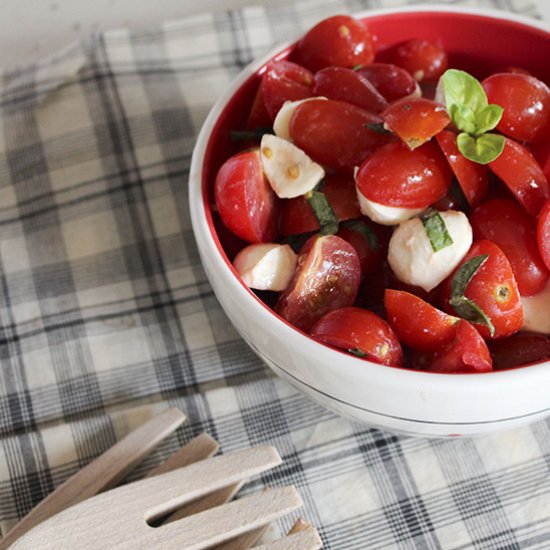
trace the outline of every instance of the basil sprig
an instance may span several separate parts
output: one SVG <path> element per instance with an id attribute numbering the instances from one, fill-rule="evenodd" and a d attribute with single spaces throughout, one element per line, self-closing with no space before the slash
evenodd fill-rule
<path id="1" fill-rule="evenodd" d="M 433 250 L 435 252 L 452 245 L 454 242 L 448 231 L 447 227 L 442 217 L 438 211 L 432 208 L 431 208 L 420 216 L 421 220 Z"/>
<path id="2" fill-rule="evenodd" d="M 316 218 L 320 226 L 320 231 L 321 235 L 332 235 L 338 232 L 339 227 L 338 220 L 325 194 L 322 191 L 314 190 L 305 194 L 306 199 L 311 207 Z"/>
<path id="3" fill-rule="evenodd" d="M 449 69 L 442 75 L 440 86 L 446 108 L 454 124 L 462 132 L 458 135 L 457 144 L 460 152 L 470 160 L 482 164 L 486 164 L 493 161 L 502 153 L 505 143 L 505 138 L 500 135 L 488 132 L 496 127 L 503 115 L 503 108 L 495 104 L 489 104 L 487 96 L 480 82 L 466 72 L 454 69 Z"/>
<path id="4" fill-rule="evenodd" d="M 466 297 L 464 294 L 469 283 L 475 274 L 488 258 L 488 254 L 484 254 L 473 257 L 462 265 L 458 270 L 454 276 L 451 283 L 451 296 L 449 302 L 459 317 L 475 323 L 486 325 L 489 329 L 491 336 L 496 332 L 494 326 L 490 319 L 478 304 Z"/>

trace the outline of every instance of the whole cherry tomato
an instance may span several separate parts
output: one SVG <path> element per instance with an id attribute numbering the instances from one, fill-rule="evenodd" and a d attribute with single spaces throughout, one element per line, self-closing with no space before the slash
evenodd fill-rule
<path id="1" fill-rule="evenodd" d="M 446 311 L 454 315 L 459 314 L 450 303 L 452 281 L 458 270 L 471 259 L 477 256 L 484 255 L 488 256 L 486 260 L 473 275 L 466 288 L 464 296 L 477 304 L 493 324 L 495 333 L 491 336 L 489 326 L 479 323 L 474 324 L 484 338 L 499 338 L 509 336 L 520 329 L 523 321 L 523 312 L 517 285 L 510 263 L 501 249 L 495 244 L 487 240 L 481 240 L 474 243 L 459 266 L 455 270 L 443 283 L 442 293 Z"/>
<path id="2" fill-rule="evenodd" d="M 369 155 L 356 174 L 356 180 L 358 191 L 368 199 L 383 205 L 407 208 L 418 208 L 427 207 L 443 197 L 449 188 L 452 180 L 452 172 L 438 146 L 431 141 L 411 151 L 404 143 L 391 143 L 379 148 Z"/>
<path id="3" fill-rule="evenodd" d="M 405 70 L 392 64 L 384 63 L 374 63 L 357 68 L 357 72 L 369 80 L 382 96 L 389 102 L 413 95 L 421 95 L 418 86 L 414 78 Z"/>
<path id="4" fill-rule="evenodd" d="M 263 77 L 261 86 L 266 108 L 272 120 L 273 120 L 285 101 L 294 101 L 311 97 L 313 96 L 313 75 L 311 72 L 297 64 L 289 61 L 272 61 L 267 66 Z"/>
<path id="5" fill-rule="evenodd" d="M 374 46 L 371 34 L 367 25 L 363 22 L 346 15 L 337 15 L 323 20 L 309 30 L 297 44 L 294 53 L 294 60 L 313 71 L 317 71 L 325 67 L 332 66 L 346 67 L 351 69 L 357 65 L 364 65 L 372 62 L 374 58 Z"/>
<path id="6" fill-rule="evenodd" d="M 311 331 L 311 335 L 322 342 L 347 351 L 362 358 L 384 365 L 401 366 L 403 362 L 403 355 L 399 341 L 388 323 L 370 311 L 355 307 L 344 307 L 330 312 L 321 318 L 315 325 Z"/>
<path id="7" fill-rule="evenodd" d="M 501 340 L 491 341 L 489 347 L 493 360 L 493 366 L 494 370 L 506 369 L 546 360 L 550 358 L 550 338 L 546 335 L 537 333 L 519 332 L 509 337 Z"/>
<path id="8" fill-rule="evenodd" d="M 323 316 L 330 311 L 353 304 L 357 295 L 361 277 L 359 259 L 355 249 L 342 239 L 334 235 L 321 236 L 315 234 L 303 245 L 298 257 L 296 271 L 287 288 L 280 296 L 275 308 L 276 312 L 294 326 L 306 332 Z"/>
<path id="9" fill-rule="evenodd" d="M 356 106 L 345 102 L 330 100 L 312 100 L 299 105 L 296 109 L 290 121 L 289 129 L 293 142 L 314 160 L 328 167 L 350 171 L 361 163 L 369 154 L 375 148 L 394 139 L 388 134 L 379 133 L 376 129 L 383 122 L 380 117 Z"/>
<path id="10" fill-rule="evenodd" d="M 434 352 L 440 350 L 455 339 L 456 333 L 456 326 L 459 319 L 439 310 L 415 295 L 404 291 L 387 289 L 384 298 L 386 313 L 389 322 L 401 341 L 416 351 L 425 352 Z"/>
<path id="11" fill-rule="evenodd" d="M 536 241 L 536 227 L 535 222 L 523 209 L 517 202 L 504 199 L 494 199 L 477 207 L 470 216 L 470 222 L 472 226 L 475 240 L 487 239 L 496 244 L 505 254 L 511 265 L 521 296 L 530 296 L 538 293 L 545 287 L 549 277 L 549 272 L 541 258 Z"/>
<path id="12" fill-rule="evenodd" d="M 509 136 L 520 141 L 533 141 L 541 138 L 550 131 L 550 90 L 546 84 L 532 76 L 515 73 L 498 73 L 488 77 L 482 83 L 490 103 L 500 105 L 504 110 L 497 129 Z"/>
<path id="13" fill-rule="evenodd" d="M 273 191 L 264 175 L 258 149 L 252 151 L 242 152 L 228 159 L 220 168 L 217 174 L 214 187 L 215 203 L 223 222 L 235 235 L 248 242 L 273 242 L 278 234 L 279 199 Z"/>
<path id="14" fill-rule="evenodd" d="M 544 205 L 538 217 L 537 230 L 537 240 L 540 253 L 547 268 L 550 269 L 550 198 Z"/>
<path id="15" fill-rule="evenodd" d="M 429 41 L 417 39 L 412 39 L 401 43 L 394 47 L 386 53 L 387 60 L 406 70 L 418 81 L 432 81 L 436 80 L 444 73 L 447 68 L 448 64 L 447 54 L 443 49 Z"/>
<path id="16" fill-rule="evenodd" d="M 317 96 L 323 96 L 335 100 L 339 100 L 347 102 L 372 112 L 379 112 L 383 110 L 389 105 L 385 99 L 367 79 L 357 72 L 343 67 L 327 67 L 317 72 L 314 77 L 313 93 Z"/>

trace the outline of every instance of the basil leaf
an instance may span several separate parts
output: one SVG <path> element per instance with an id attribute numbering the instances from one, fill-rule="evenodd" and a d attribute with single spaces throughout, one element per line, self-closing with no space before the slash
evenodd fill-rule
<path id="1" fill-rule="evenodd" d="M 452 105 L 457 105 L 458 107 L 467 106 L 475 113 L 481 111 L 488 103 L 487 96 L 480 82 L 466 72 L 454 69 L 449 69 L 443 74 L 442 79 L 443 93 L 447 110 L 452 117 L 451 111 Z"/>
<path id="2" fill-rule="evenodd" d="M 452 298 L 450 302 L 458 316 L 468 321 L 475 323 L 486 325 L 489 329 L 491 336 L 494 336 L 495 330 L 494 326 L 490 319 L 480 307 L 478 304 L 462 295 L 461 297 Z"/>
<path id="3" fill-rule="evenodd" d="M 481 164 L 487 164 L 495 160 L 503 151 L 505 144 L 505 137 L 495 134 L 483 134 L 477 137 L 473 137 L 465 133 L 460 133 L 457 138 L 457 145 L 459 150 L 465 157 L 474 162 Z"/>
<path id="4" fill-rule="evenodd" d="M 358 64 L 352 67 L 353 72 L 354 71 L 357 71 L 361 69 L 363 66 L 362 64 Z"/>
<path id="5" fill-rule="evenodd" d="M 377 252 L 380 245 L 378 237 L 374 231 L 365 223 L 359 220 L 348 220 L 342 224 L 349 229 L 357 232 L 363 235 L 367 240 L 370 248 L 373 252 Z"/>
<path id="6" fill-rule="evenodd" d="M 497 126 L 502 117 L 503 111 L 504 110 L 501 106 L 494 104 L 490 104 L 477 113 L 475 118 L 476 132 L 476 136 L 494 129 Z"/>
<path id="7" fill-rule="evenodd" d="M 375 133 L 383 135 L 391 134 L 394 132 L 392 132 L 386 128 L 385 129 L 384 123 L 380 122 L 382 123 L 367 123 L 366 126 L 368 129 Z"/>
<path id="8" fill-rule="evenodd" d="M 474 134 L 477 128 L 476 123 L 476 115 L 473 110 L 466 106 L 452 105 L 449 111 L 451 118 L 458 129 L 463 131 L 469 134 Z"/>
<path id="9" fill-rule="evenodd" d="M 358 357 L 362 358 L 366 358 L 367 356 L 367 354 L 358 348 L 347 349 L 348 353 L 349 353 Z"/>
<path id="10" fill-rule="evenodd" d="M 434 252 L 436 252 L 453 244 L 453 240 L 450 235 L 443 219 L 439 212 L 433 209 L 430 209 L 420 216 L 423 225 L 431 245 Z"/>
<path id="11" fill-rule="evenodd" d="M 229 133 L 231 141 L 254 140 L 261 140 L 264 134 L 274 134 L 273 129 L 269 127 L 260 127 L 250 130 L 234 130 Z"/>
<path id="12" fill-rule="evenodd" d="M 451 300 L 455 298 L 464 296 L 465 291 L 472 278 L 478 270 L 485 262 L 488 258 L 487 253 L 482 255 L 479 255 L 472 258 L 463 264 L 456 272 L 451 282 Z"/>
<path id="13" fill-rule="evenodd" d="M 322 191 L 315 190 L 306 194 L 305 196 L 320 226 L 320 233 L 323 235 L 331 235 L 337 233 L 339 225 L 338 220 L 332 208 L 325 195 Z"/>

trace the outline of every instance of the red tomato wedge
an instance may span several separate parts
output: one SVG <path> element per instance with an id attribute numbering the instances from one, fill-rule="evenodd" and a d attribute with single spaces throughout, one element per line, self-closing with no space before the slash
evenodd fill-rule
<path id="1" fill-rule="evenodd" d="M 392 64 L 384 63 L 373 63 L 359 68 L 357 72 L 369 80 L 378 91 L 389 103 L 399 99 L 410 96 L 418 91 L 418 85 L 410 73 L 403 69 Z"/>
<path id="2" fill-rule="evenodd" d="M 451 121 L 444 107 L 434 101 L 422 98 L 403 98 L 393 103 L 385 110 L 381 114 L 387 128 L 398 135 L 405 144 L 411 149 L 415 149 L 443 130 Z"/>
<path id="3" fill-rule="evenodd" d="M 278 236 L 279 199 L 272 190 L 263 173 L 259 151 L 257 150 L 242 152 L 228 159 L 220 168 L 217 174 L 214 187 L 215 203 L 223 222 L 229 230 L 242 239 L 248 242 L 273 242 Z"/>
<path id="4" fill-rule="evenodd" d="M 326 176 L 322 189 L 339 221 L 343 221 L 360 217 L 361 214 L 355 189 L 355 182 L 351 176 L 342 174 L 334 174 Z M 319 230 L 320 226 L 309 204 L 304 196 L 282 201 L 280 224 L 281 234 L 285 236 L 311 232 Z"/>
<path id="5" fill-rule="evenodd" d="M 471 161 L 462 155 L 459 150 L 456 141 L 457 135 L 449 130 L 442 130 L 436 137 L 437 141 L 447 160 L 470 206 L 474 207 L 478 205 L 488 193 L 489 186 L 488 173 L 488 167 Z"/>
<path id="6" fill-rule="evenodd" d="M 476 256 L 487 255 L 487 259 L 479 268 L 471 279 L 464 293 L 465 297 L 476 303 L 488 317 L 494 326 L 495 331 L 492 337 L 489 329 L 485 324 L 476 323 L 475 326 L 484 338 L 500 338 L 508 336 L 520 330 L 523 320 L 523 312 L 519 293 L 510 263 L 501 249 L 495 244 L 487 240 L 481 240 L 474 243 L 459 266 L 455 270 L 443 283 L 442 292 L 445 308 L 449 313 L 456 314 L 455 309 L 450 305 L 449 300 L 451 293 L 451 283 L 454 276 L 460 267 L 469 260 Z"/>
<path id="7" fill-rule="evenodd" d="M 506 369 L 550 359 L 550 338 L 546 335 L 537 333 L 519 332 L 505 339 L 490 342 L 489 347 L 493 360 L 493 369 L 496 370 Z"/>
<path id="8" fill-rule="evenodd" d="M 261 84 L 260 85 L 254 99 L 246 124 L 246 128 L 253 129 L 262 127 L 270 127 L 273 122 L 267 110 Z"/>
<path id="9" fill-rule="evenodd" d="M 313 75 L 311 72 L 297 64 L 287 61 L 272 61 L 267 66 L 263 77 L 261 86 L 266 108 L 272 120 L 273 120 L 285 101 L 294 101 L 307 98 L 312 97 Z"/>
<path id="10" fill-rule="evenodd" d="M 491 169 L 506 185 L 529 214 L 537 216 L 543 204 L 550 196 L 550 188 L 547 180 L 541 168 L 533 156 L 525 147 L 507 137 L 504 150 L 497 159 L 489 163 Z"/>
<path id="11" fill-rule="evenodd" d="M 403 362 L 403 355 L 399 341 L 388 323 L 375 314 L 367 310 L 355 307 L 345 307 L 331 312 L 322 317 L 315 325 L 311 331 L 311 335 L 322 342 L 347 351 L 362 358 L 384 365 L 401 366 Z"/>
<path id="12" fill-rule="evenodd" d="M 297 62 L 313 71 L 317 71 L 325 67 L 334 66 L 352 68 L 356 66 L 371 63 L 374 58 L 374 43 L 368 26 L 363 22 L 346 15 L 336 15 L 320 22 L 308 31 L 297 44 L 294 53 L 294 57 Z"/>
<path id="13" fill-rule="evenodd" d="M 537 239 L 539 250 L 546 267 L 550 270 L 550 198 L 544 205 L 538 217 L 537 230 Z"/>
<path id="14" fill-rule="evenodd" d="M 386 52 L 386 59 L 392 63 L 406 70 L 418 81 L 435 81 L 444 73 L 448 65 L 447 53 L 441 48 L 433 43 L 426 40 L 412 39 L 401 43 Z"/>
<path id="15" fill-rule="evenodd" d="M 437 145 L 432 142 L 428 142 L 412 151 L 402 143 L 391 143 L 379 148 L 369 155 L 356 174 L 357 189 L 367 199 L 383 205 L 407 208 L 421 208 L 429 206 L 443 197 L 449 189 L 452 179 L 452 172 Z"/>
<path id="16" fill-rule="evenodd" d="M 332 100 L 312 100 L 299 105 L 296 109 L 290 121 L 289 130 L 294 143 L 314 160 L 322 165 L 337 169 L 352 171 L 354 167 L 359 166 L 372 150 L 392 140 L 391 136 L 379 133 L 372 129 L 372 125 L 382 124 L 382 119 L 376 115 L 349 103 Z"/>
<path id="17" fill-rule="evenodd" d="M 522 296 L 530 296 L 538 293 L 545 287 L 549 277 L 549 273 L 542 259 L 537 246 L 535 221 L 529 216 L 517 202 L 504 199 L 494 199 L 477 207 L 470 216 L 470 220 L 473 230 L 473 235 L 475 240 L 487 239 L 499 246 L 509 261 Z"/>
<path id="18" fill-rule="evenodd" d="M 416 351 L 425 352 L 436 352 L 454 340 L 456 335 L 456 326 L 459 319 L 437 309 L 417 296 L 404 291 L 387 289 L 384 298 L 386 313 L 389 322 L 401 341 Z"/>
<path id="19" fill-rule="evenodd" d="M 330 311 L 353 304 L 357 295 L 361 275 L 358 255 L 353 247 L 342 239 L 333 235 L 321 236 L 316 234 L 306 242 L 300 251 L 297 262 L 297 269 L 286 290 L 281 294 L 274 310 L 291 324 L 307 333 L 323 315 Z"/>
<path id="20" fill-rule="evenodd" d="M 335 100 L 339 100 L 347 102 L 372 112 L 379 112 L 383 110 L 388 106 L 388 102 L 384 98 L 368 80 L 355 71 L 341 67 L 327 67 L 317 72 L 314 77 L 313 93 L 317 96 L 323 96 Z"/>

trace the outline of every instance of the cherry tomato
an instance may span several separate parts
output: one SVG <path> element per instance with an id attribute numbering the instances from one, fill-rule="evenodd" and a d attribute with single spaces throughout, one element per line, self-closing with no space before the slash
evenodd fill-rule
<path id="1" fill-rule="evenodd" d="M 445 71 L 448 65 L 447 53 L 441 48 L 431 42 L 426 40 L 412 39 L 399 44 L 387 52 L 388 60 L 398 66 L 406 70 L 419 82 L 426 80 L 431 81 L 437 80 Z"/>
<path id="2" fill-rule="evenodd" d="M 456 325 L 459 319 L 439 310 L 415 295 L 404 291 L 387 289 L 384 298 L 386 313 L 389 322 L 401 341 L 416 351 L 425 352 L 435 352 L 455 339 Z"/>
<path id="3" fill-rule="evenodd" d="M 527 212 L 533 216 L 537 216 L 543 204 L 550 197 L 550 188 L 542 170 L 530 152 L 520 144 L 506 137 L 504 150 L 497 159 L 489 163 L 491 169 L 507 186 Z"/>
<path id="4" fill-rule="evenodd" d="M 271 126 L 273 121 L 268 112 L 265 103 L 262 86 L 260 85 L 255 96 L 248 118 L 245 126 L 250 129 L 269 127 Z"/>
<path id="5" fill-rule="evenodd" d="M 451 121 L 444 107 L 434 101 L 422 98 L 403 98 L 393 103 L 385 110 L 381 114 L 386 126 L 400 137 L 403 142 L 411 149 L 415 149 L 443 130 Z"/>
<path id="6" fill-rule="evenodd" d="M 333 174 L 325 177 L 322 189 L 339 221 L 343 221 L 360 217 L 361 215 L 355 189 L 355 182 L 351 176 L 342 174 Z M 281 234 L 285 236 L 311 232 L 319 230 L 319 224 L 309 204 L 304 196 L 282 201 L 280 224 Z"/>
<path id="7" fill-rule="evenodd" d="M 388 144 L 374 151 L 361 166 L 356 175 L 357 190 L 368 199 L 383 205 L 407 208 L 418 208 L 427 207 L 443 197 L 449 188 L 452 180 L 452 173 L 443 155 L 435 143 L 429 142 L 412 151 L 402 143 L 394 143 Z"/>
<path id="8" fill-rule="evenodd" d="M 388 323 L 370 311 L 355 307 L 345 307 L 328 313 L 317 322 L 311 331 L 311 335 L 322 342 L 350 352 L 355 355 L 379 364 L 394 366 L 401 366 L 403 362 L 403 355 L 399 341 Z"/>
<path id="9" fill-rule="evenodd" d="M 523 312 L 516 281 L 510 264 L 503 251 L 495 244 L 487 240 L 475 241 L 461 263 L 448 278 L 444 281 L 442 291 L 444 298 L 445 309 L 452 314 L 456 314 L 455 309 L 449 303 L 451 292 L 451 282 L 456 272 L 462 265 L 475 256 L 488 255 L 487 259 L 474 274 L 467 286 L 464 295 L 479 306 L 491 321 L 496 332 L 491 337 L 489 328 L 485 324 L 476 323 L 475 326 L 484 338 L 499 338 L 508 336 L 518 331 L 521 327 L 523 319 Z"/>
<path id="10" fill-rule="evenodd" d="M 550 269 L 550 198 L 544 205 L 538 217 L 537 230 L 537 240 L 540 253 L 547 268 Z"/>
<path id="11" fill-rule="evenodd" d="M 530 72 L 520 67 L 514 66 L 508 66 L 503 69 L 503 70 L 498 72 L 507 73 L 521 74 L 525 75 L 532 76 Z"/>
<path id="12" fill-rule="evenodd" d="M 272 242 L 277 238 L 278 230 L 279 200 L 271 188 L 264 175 L 261 163 L 259 150 L 243 152 L 228 159 L 220 168 L 217 174 L 214 187 L 215 203 L 223 222 L 235 235 L 248 242 Z"/>
<path id="13" fill-rule="evenodd" d="M 297 44 L 294 53 L 294 57 L 297 62 L 313 71 L 317 71 L 325 67 L 334 66 L 352 68 L 356 66 L 371 63 L 374 58 L 374 46 L 370 30 L 364 22 L 345 15 L 338 15 L 325 19 L 309 30 Z"/>
<path id="14" fill-rule="evenodd" d="M 342 239 L 334 235 L 321 236 L 315 234 L 304 245 L 300 251 L 297 262 L 297 269 L 287 288 L 280 296 L 275 308 L 276 312 L 294 326 L 306 332 L 323 316 L 330 311 L 343 307 L 351 306 L 356 298 L 360 282 L 360 267 L 358 255 L 353 247 Z"/>
<path id="15" fill-rule="evenodd" d="M 276 115 L 285 101 L 294 101 L 311 97 L 313 96 L 313 75 L 311 72 L 297 64 L 289 61 L 272 61 L 267 66 L 261 84 L 266 108 L 272 120 L 274 120 Z"/>
<path id="16" fill-rule="evenodd" d="M 379 125 L 383 122 L 380 117 L 356 106 L 344 102 L 331 100 L 312 100 L 299 105 L 296 109 L 290 121 L 289 129 L 293 142 L 314 160 L 326 166 L 336 169 L 345 169 L 349 171 L 361 164 L 373 149 L 392 140 L 392 135 L 382 134 L 372 129 L 372 125 Z"/>
<path id="17" fill-rule="evenodd" d="M 461 154 L 456 143 L 456 134 L 445 129 L 436 136 L 437 141 L 449 164 L 468 203 L 473 207 L 477 206 L 487 194 L 489 186 L 488 173 L 488 167 L 471 161 Z"/>
<path id="18" fill-rule="evenodd" d="M 500 105 L 504 109 L 502 117 L 496 128 L 503 133 L 520 141 L 533 141 L 539 139 L 550 130 L 550 89 L 541 81 L 532 76 L 515 73 L 498 73 L 488 77 L 482 83 L 490 103 Z"/>
<path id="19" fill-rule="evenodd" d="M 546 360 L 550 358 L 550 338 L 546 335 L 537 333 L 519 332 L 505 339 L 490 342 L 489 347 L 492 357 L 494 370 L 505 369 Z"/>
<path id="20" fill-rule="evenodd" d="M 535 222 L 522 208 L 517 202 L 504 199 L 496 199 L 487 202 L 477 207 L 470 216 L 470 220 L 473 230 L 473 235 L 475 240 L 487 239 L 496 244 L 505 254 L 511 265 L 521 296 L 530 296 L 538 293 L 545 287 L 549 277 L 549 272 L 542 260 L 536 242 L 536 227 Z"/>
<path id="21" fill-rule="evenodd" d="M 379 112 L 383 110 L 388 106 L 388 102 L 384 98 L 368 80 L 355 71 L 341 67 L 327 67 L 317 72 L 314 77 L 313 93 L 317 96 L 323 96 L 335 100 L 339 100 L 347 102 L 372 112 Z"/>
<path id="22" fill-rule="evenodd" d="M 418 85 L 410 73 L 403 69 L 392 64 L 384 63 L 374 63 L 363 66 L 356 71 L 369 80 L 382 96 L 389 102 L 413 95 L 419 95 Z"/>

